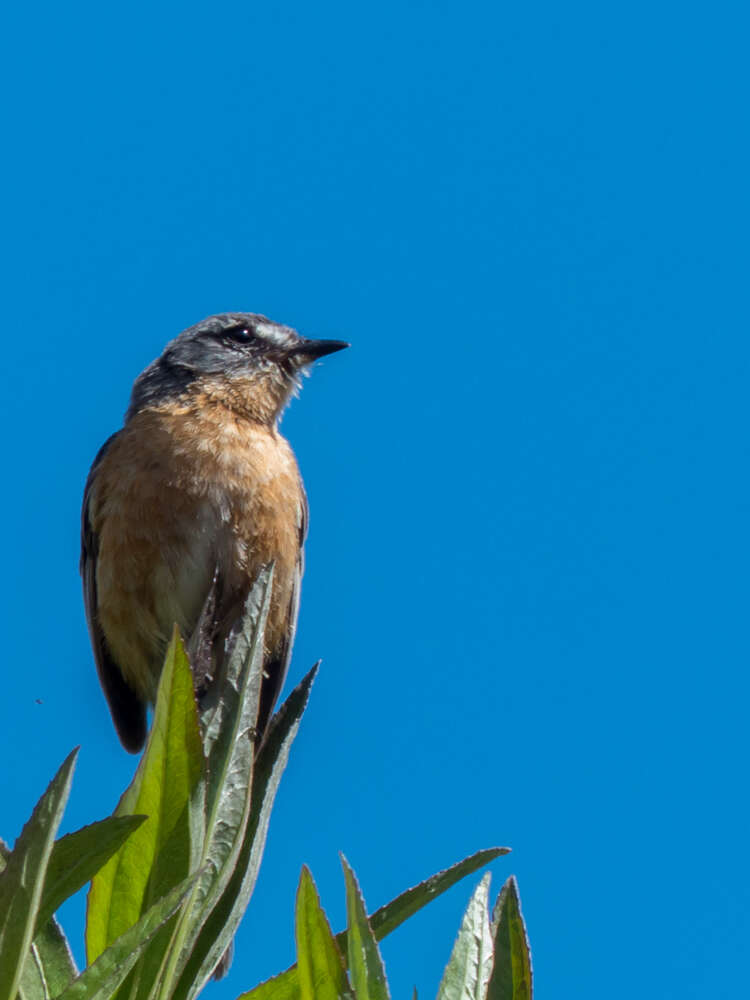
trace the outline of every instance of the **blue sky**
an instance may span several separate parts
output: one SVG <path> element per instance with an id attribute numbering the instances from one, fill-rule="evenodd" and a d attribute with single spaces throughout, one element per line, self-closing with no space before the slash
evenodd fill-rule
<path id="1" fill-rule="evenodd" d="M 5 571 L 1 585 L 5 670 L 0 722 L 4 738 L 1 835 L 12 841 L 55 768 L 74 744 L 83 744 L 65 829 L 108 815 L 135 766 L 116 741 L 90 656 L 77 575 L 79 503 L 88 467 L 100 443 L 120 425 L 133 378 L 181 328 L 219 310 L 258 310 L 309 335 L 351 340 L 353 349 L 320 365 L 284 419 L 310 494 L 311 528 L 292 682 L 322 655 L 324 664 L 279 797 L 259 885 L 241 931 L 232 975 L 205 995 L 229 1000 L 293 960 L 293 894 L 302 862 L 310 865 L 334 924 L 344 921 L 339 849 L 355 867 L 370 908 L 477 848 L 508 843 L 514 854 L 493 866 L 496 890 L 511 871 L 518 876 L 541 997 L 733 997 L 745 990 L 750 914 L 747 788 L 748 345 L 747 254 L 746 12 L 740 5 L 391 3 L 367 6 L 340 3 L 20 6 L 7 15 L 3 46 L 4 333 Z M 465 883 L 396 933 L 383 947 L 395 997 L 434 995 L 472 884 Z M 80 958 L 83 914 L 78 900 L 61 917 Z"/>

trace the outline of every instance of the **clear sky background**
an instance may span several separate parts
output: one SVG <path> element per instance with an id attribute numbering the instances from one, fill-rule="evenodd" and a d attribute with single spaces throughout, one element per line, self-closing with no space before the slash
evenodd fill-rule
<path id="1" fill-rule="evenodd" d="M 319 366 L 283 420 L 310 493 L 311 527 L 292 683 L 321 655 L 324 665 L 278 798 L 260 882 L 239 936 L 233 973 L 204 996 L 228 1000 L 293 961 L 293 896 L 302 862 L 310 865 L 334 925 L 344 921 L 339 849 L 357 869 L 369 908 L 478 848 L 507 843 L 514 853 L 494 865 L 495 887 L 515 872 L 529 926 L 539 998 L 736 997 L 746 992 L 750 896 L 748 852 L 748 387 L 747 12 L 741 3 L 234 3 L 19 5 L 6 13 L 2 44 L 3 368 L 4 533 L 1 836 L 12 841 L 53 772 L 73 744 L 83 744 L 65 830 L 108 815 L 136 764 L 119 746 L 97 683 L 85 627 L 77 568 L 79 503 L 88 467 L 101 442 L 120 425 L 133 379 L 182 328 L 218 310 L 256 310 L 312 336 L 350 339 L 353 348 Z M 433 997 L 474 880 L 468 880 L 387 940 L 383 950 L 395 997 Z M 66 905 L 61 918 L 81 960 L 83 903 Z"/>

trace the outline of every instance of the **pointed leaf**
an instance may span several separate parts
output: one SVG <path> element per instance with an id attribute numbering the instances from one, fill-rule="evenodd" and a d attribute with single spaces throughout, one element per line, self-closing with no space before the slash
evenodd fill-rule
<path id="1" fill-rule="evenodd" d="M 115 940 L 136 923 L 152 901 L 171 889 L 196 867 L 202 842 L 202 802 L 200 798 L 203 760 L 192 676 L 182 643 L 176 629 L 167 652 L 160 682 L 154 718 L 146 749 L 131 784 L 122 797 L 115 812 L 117 816 L 144 814 L 148 817 L 93 879 L 88 901 L 86 941 L 90 964 Z"/>
<path id="2" fill-rule="evenodd" d="M 298 888 L 296 910 L 296 938 L 301 1000 L 339 1000 L 348 995 L 348 991 L 343 962 L 318 896 L 312 877 L 307 867 L 303 867 Z"/>
<path id="3" fill-rule="evenodd" d="M 181 882 L 151 907 L 137 923 L 119 937 L 58 996 L 55 1000 L 108 1000 L 123 982 L 135 964 L 149 945 L 154 936 L 178 908 L 194 886 L 197 874 Z"/>
<path id="4" fill-rule="evenodd" d="M 376 939 L 380 941 L 428 903 L 453 886 L 456 882 L 497 858 L 510 852 L 510 848 L 498 847 L 479 851 L 447 869 L 438 873 L 414 887 L 409 889 L 376 911 L 368 918 Z M 299 996 L 299 985 L 296 965 L 242 995 L 238 1000 L 296 1000 Z M 347 949 L 346 932 L 341 932 L 335 937 L 342 952 Z"/>
<path id="5" fill-rule="evenodd" d="M 389 992 L 382 960 L 373 931 L 367 918 L 364 902 L 354 873 L 342 854 L 341 859 L 346 884 L 348 965 L 351 981 L 357 1000 L 389 1000 Z"/>
<path id="6" fill-rule="evenodd" d="M 485 1000 L 492 966 L 492 940 L 490 932 L 488 906 L 490 873 L 483 877 L 468 906 L 449 962 L 444 974 L 438 993 L 438 1000 Z"/>
<path id="7" fill-rule="evenodd" d="M 370 921 L 377 940 L 381 940 L 407 919 L 467 875 L 471 874 L 498 857 L 510 853 L 510 847 L 497 847 L 479 851 L 447 869 L 442 871 L 403 893 L 371 915 Z"/>
<path id="8" fill-rule="evenodd" d="M 248 595 L 239 628 L 231 641 L 230 652 L 224 663 L 219 664 L 219 674 L 215 679 L 203 703 L 202 714 L 204 751 L 207 761 L 214 759 L 217 742 L 226 726 L 225 719 L 234 712 L 242 692 L 237 680 L 251 651 L 258 632 L 264 632 L 267 615 L 266 601 L 272 586 L 274 566 L 270 564 L 261 570 Z M 226 690 L 227 682 L 233 690 Z"/>
<path id="9" fill-rule="evenodd" d="M 510 876 L 500 892 L 493 915 L 492 930 L 494 941 L 494 966 L 489 985 L 488 1000 L 532 1000 L 533 990 L 532 964 L 527 933 L 521 910 L 517 883 L 514 876 Z"/>
<path id="10" fill-rule="evenodd" d="M 296 963 L 293 967 L 259 984 L 250 990 L 240 995 L 239 1000 L 300 1000 L 300 991 L 297 967 Z"/>
<path id="11" fill-rule="evenodd" d="M 54 843 L 48 866 L 47 875 L 37 919 L 37 927 L 44 926 L 61 904 L 86 884 L 112 856 L 135 830 L 146 820 L 145 816 L 111 817 L 94 823 L 61 838 Z"/>
<path id="12" fill-rule="evenodd" d="M 76 748 L 65 760 L 35 808 L 7 860 L 5 869 L 0 876 L 0 1000 L 15 1000 L 24 967 L 32 941 L 46 873 L 55 835 L 61 819 L 69 793 L 73 769 L 78 752 Z"/>
<path id="13" fill-rule="evenodd" d="M 212 691 L 216 704 L 211 710 L 204 737 L 204 749 L 208 757 L 205 844 L 202 860 L 207 872 L 197 886 L 191 901 L 190 926 L 184 940 L 182 960 L 177 967 L 179 971 L 191 955 L 195 941 L 233 874 L 241 850 L 250 812 L 256 747 L 255 732 L 263 671 L 264 629 L 271 598 L 273 570 L 270 566 L 260 574 L 247 600 L 243 617 L 226 664 Z"/>
<path id="14" fill-rule="evenodd" d="M 273 803 L 317 670 L 317 663 L 303 680 L 292 692 L 274 717 L 255 764 L 252 797 L 252 806 L 241 851 L 232 878 L 206 923 L 194 946 L 174 996 L 175 1000 L 196 997 L 212 974 L 218 962 L 231 942 L 247 906 L 254 887 L 260 865 Z"/>

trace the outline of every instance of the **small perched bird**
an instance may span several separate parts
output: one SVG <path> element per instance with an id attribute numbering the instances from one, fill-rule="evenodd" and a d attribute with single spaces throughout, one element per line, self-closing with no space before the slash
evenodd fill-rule
<path id="1" fill-rule="evenodd" d="M 147 734 L 146 709 L 155 699 L 164 653 L 175 623 L 186 640 L 191 636 L 213 587 L 213 627 L 218 641 L 226 639 L 241 613 L 250 589 L 262 567 L 274 561 L 274 578 L 265 636 L 264 670 L 257 730 L 263 734 L 287 672 L 296 625 L 308 505 L 294 454 L 278 428 L 280 414 L 299 384 L 301 375 L 317 359 L 350 345 L 338 340 L 311 340 L 256 313 L 226 313 L 208 318 L 182 332 L 135 381 L 123 428 L 108 439 L 97 455 L 88 477 L 83 498 L 81 569 L 86 614 L 98 673 L 120 740 L 128 752 L 140 752 Z"/>

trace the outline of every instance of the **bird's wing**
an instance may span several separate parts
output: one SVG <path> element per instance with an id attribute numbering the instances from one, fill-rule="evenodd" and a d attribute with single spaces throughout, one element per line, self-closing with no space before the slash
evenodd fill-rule
<path id="1" fill-rule="evenodd" d="M 304 543 L 307 535 L 309 514 L 307 498 L 303 487 L 301 487 L 301 507 L 300 512 L 298 557 L 294 572 L 283 640 L 271 654 L 265 665 L 265 676 L 262 684 L 257 724 L 257 730 L 262 740 L 266 734 L 275 703 L 281 692 L 288 671 L 296 631 L 300 600 L 301 581 L 304 569 Z"/>
<path id="2" fill-rule="evenodd" d="M 126 682 L 119 668 L 111 656 L 102 630 L 98 620 L 98 607 L 96 577 L 98 553 L 98 536 L 92 527 L 89 508 L 98 468 L 107 450 L 118 435 L 114 434 L 108 439 L 97 454 L 86 482 L 82 507 L 80 572 L 82 578 L 84 602 L 90 637 L 99 678 L 110 708 L 111 714 L 120 739 L 126 750 L 133 753 L 140 752 L 145 742 L 147 730 L 146 706 Z"/>

